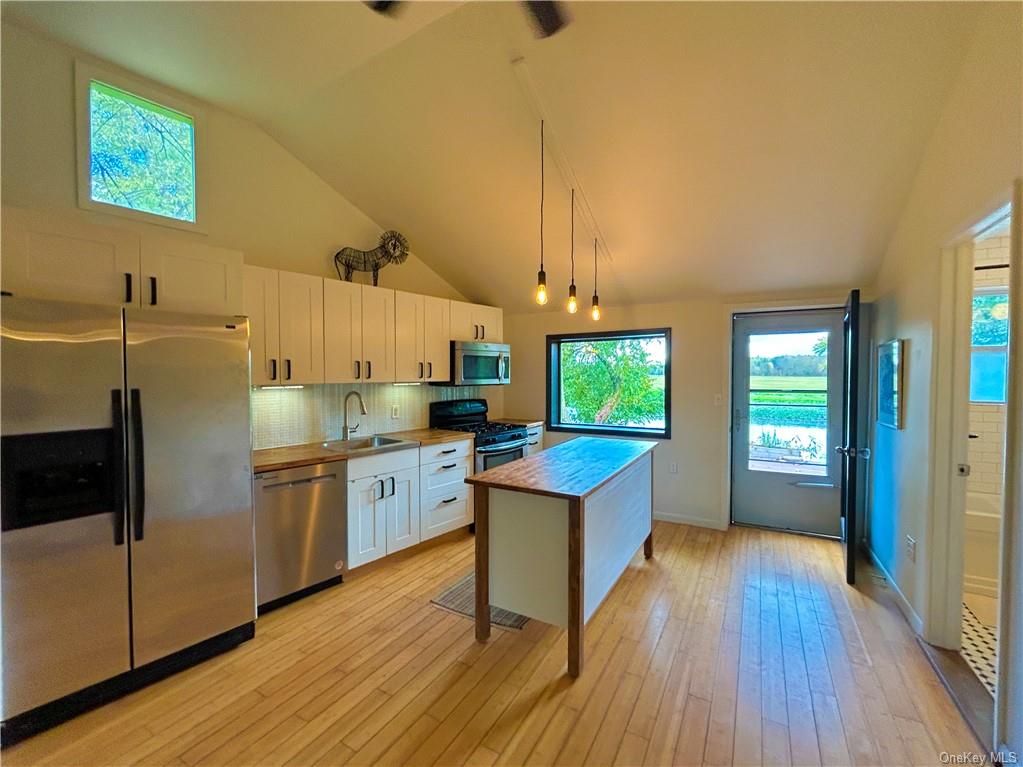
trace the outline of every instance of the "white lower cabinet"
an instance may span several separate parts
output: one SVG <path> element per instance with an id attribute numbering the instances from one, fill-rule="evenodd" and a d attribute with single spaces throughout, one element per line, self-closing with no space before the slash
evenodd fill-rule
<path id="1" fill-rule="evenodd" d="M 382 483 L 377 477 L 368 477 L 351 481 L 347 482 L 348 552 L 348 568 L 355 568 L 380 558 L 386 555 L 386 500 L 383 496 Z"/>
<path id="2" fill-rule="evenodd" d="M 420 542 L 421 538 L 419 478 L 419 450 L 409 449 L 348 461 L 347 496 L 348 500 L 348 567 L 355 568 Z"/>
<path id="3" fill-rule="evenodd" d="M 420 542 L 421 538 L 420 522 L 419 479 L 417 469 L 408 469 L 396 473 L 386 478 L 385 484 L 386 520 L 386 553 L 390 554 Z"/>
<path id="4" fill-rule="evenodd" d="M 527 426 L 527 443 L 525 453 L 526 456 L 535 454 L 543 450 L 544 428 L 542 423 Z"/>
<path id="5" fill-rule="evenodd" d="M 471 487 L 465 484 L 464 479 L 473 473 L 474 466 L 473 461 L 472 440 L 462 440 L 421 449 L 420 482 L 422 499 L 420 506 L 421 532 L 422 540 L 426 540 L 468 525 L 474 521 L 473 495 Z"/>

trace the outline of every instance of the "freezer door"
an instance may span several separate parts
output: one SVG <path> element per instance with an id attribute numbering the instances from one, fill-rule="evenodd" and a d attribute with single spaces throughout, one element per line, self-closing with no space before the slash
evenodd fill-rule
<path id="1" fill-rule="evenodd" d="M 128 547 L 125 543 L 121 309 L 4 297 L 0 306 L 0 356 L 4 362 L 0 378 L 0 494 L 2 581 L 0 628 L 2 638 L 2 718 L 6 719 L 130 669 Z"/>
<path id="2" fill-rule="evenodd" d="M 146 310 L 125 310 L 125 351 L 129 417 L 128 435 L 132 604 L 135 663 L 137 667 L 255 619 L 255 600 L 248 388 L 248 324 L 243 318 L 177 314 Z"/>

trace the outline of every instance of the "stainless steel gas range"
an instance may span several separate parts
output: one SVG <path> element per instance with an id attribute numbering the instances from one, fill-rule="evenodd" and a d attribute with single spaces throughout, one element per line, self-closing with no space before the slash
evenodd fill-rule
<path id="1" fill-rule="evenodd" d="M 430 403 L 430 428 L 439 428 L 473 433 L 475 440 L 475 472 L 480 472 L 524 457 L 527 446 L 527 428 L 522 425 L 487 420 L 488 407 L 486 399 L 461 399 Z"/>

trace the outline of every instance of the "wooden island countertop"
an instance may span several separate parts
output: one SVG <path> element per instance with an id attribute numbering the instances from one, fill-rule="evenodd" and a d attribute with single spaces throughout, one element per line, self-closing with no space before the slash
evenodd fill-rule
<path id="1" fill-rule="evenodd" d="M 593 493 L 656 447 L 658 443 L 633 440 L 581 437 L 557 445 L 532 456 L 505 464 L 469 477 L 465 481 L 470 484 L 566 499 L 582 499 Z"/>

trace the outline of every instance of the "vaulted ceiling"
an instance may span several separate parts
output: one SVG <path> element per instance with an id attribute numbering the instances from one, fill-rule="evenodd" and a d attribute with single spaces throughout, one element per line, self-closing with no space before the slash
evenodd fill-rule
<path id="1" fill-rule="evenodd" d="M 980 3 L 570 3 L 571 24 L 552 38 L 536 39 L 518 3 L 406 3 L 394 19 L 376 15 L 361 3 L 4 3 L 4 13 L 109 61 L 252 118 L 381 226 L 404 231 L 417 254 L 465 295 L 514 310 L 528 308 L 539 257 L 539 106 L 563 161 L 572 167 L 610 251 L 601 256 L 600 294 L 605 304 L 664 301 L 686 297 L 825 290 L 868 284 L 874 277 L 950 85 L 958 70 Z M 545 256 L 555 298 L 564 292 L 569 270 L 569 192 L 553 160 L 548 164 Z M 577 281 L 584 296 L 592 287 L 592 234 L 576 220 Z"/>

